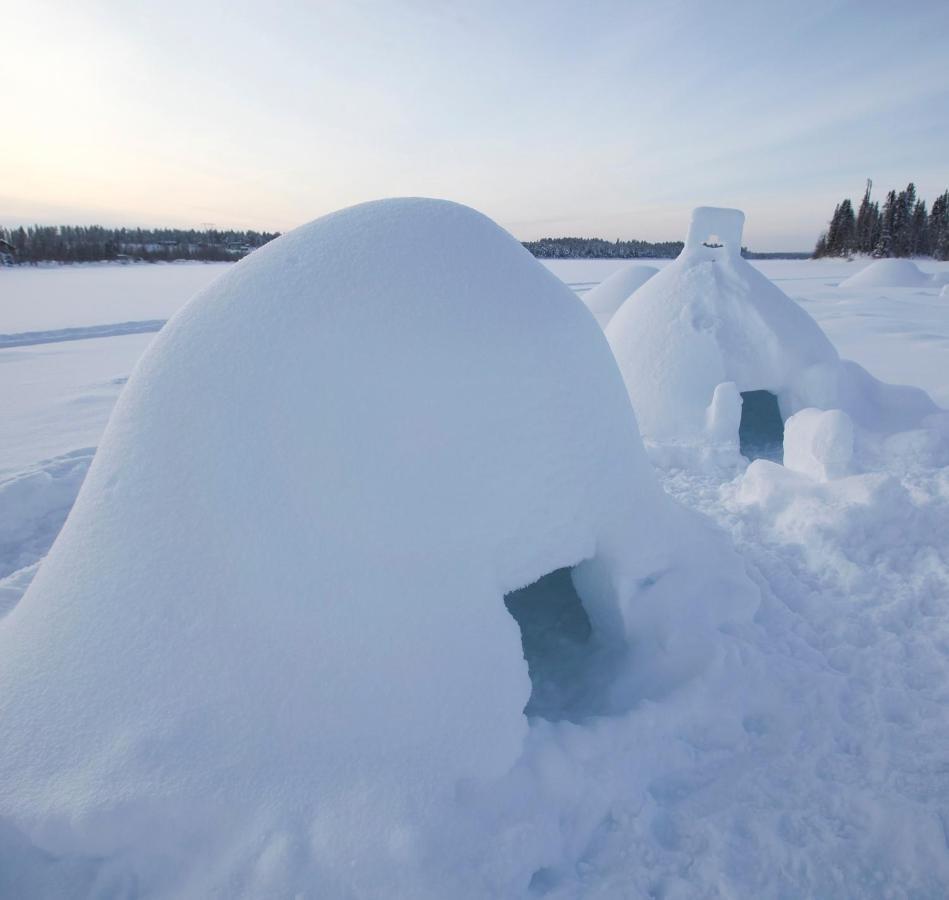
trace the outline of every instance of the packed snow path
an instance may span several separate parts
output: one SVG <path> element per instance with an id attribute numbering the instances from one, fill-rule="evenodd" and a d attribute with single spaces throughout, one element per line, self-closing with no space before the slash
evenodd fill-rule
<path id="1" fill-rule="evenodd" d="M 125 322 L 41 331 L 35 331 L 10 334 L 0 334 L 0 350 L 10 348 L 89 339 L 94 338 L 123 336 L 133 334 L 151 333 L 159 331 L 166 321 L 162 319 L 131 322 Z"/>
<path id="2" fill-rule="evenodd" d="M 718 896 L 720 891 L 743 897 L 942 897 L 949 884 L 949 783 L 944 752 L 949 742 L 949 472 L 944 468 L 912 468 L 899 474 L 858 476 L 822 486 L 761 460 L 732 482 L 678 471 L 665 473 L 664 486 L 681 501 L 706 513 L 729 532 L 763 596 L 754 624 L 737 638 L 743 660 L 736 670 L 696 696 L 678 732 L 645 743 L 675 748 L 632 797 L 612 810 L 616 820 L 585 860 L 579 884 L 612 896 Z M 584 895 L 574 882 L 553 896 L 576 897 Z M 663 720 L 668 710 L 654 710 L 651 715 Z"/>

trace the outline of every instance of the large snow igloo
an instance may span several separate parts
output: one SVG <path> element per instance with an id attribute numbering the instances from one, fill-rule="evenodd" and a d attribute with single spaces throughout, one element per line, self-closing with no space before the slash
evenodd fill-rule
<path id="1" fill-rule="evenodd" d="M 532 691 L 524 656 L 556 623 L 534 621 L 526 643 L 512 614 L 526 598 L 516 591 L 548 577 L 533 599 L 553 593 L 563 601 L 572 642 L 590 638 L 622 655 L 632 635 L 639 637 L 637 688 L 647 692 L 693 668 L 725 619 L 746 615 L 755 597 L 729 547 L 665 497 L 646 458 L 623 383 L 602 332 L 574 294 L 497 225 L 471 209 L 444 201 L 405 199 L 370 203 L 334 213 L 285 235 L 237 264 L 183 308 L 157 336 L 120 397 L 76 505 L 29 591 L 0 625 L 0 817 L 42 855 L 98 861 L 144 887 L 159 871 L 166 891 L 206 895 L 208 878 L 255 893 L 254 866 L 309 865 L 332 875 L 329 894 L 382 890 L 394 867 L 410 864 L 419 829 L 453 798 L 457 783 L 498 777 L 516 761 L 529 726 L 524 711 Z M 187 860 L 157 868 L 155 858 Z M 728 587 L 708 589 L 720 574 Z"/>
<path id="2" fill-rule="evenodd" d="M 745 214 L 735 209 L 701 207 L 694 210 L 686 243 L 678 258 L 640 287 L 611 320 L 605 332 L 621 369 L 643 437 L 657 461 L 679 462 L 695 453 L 721 462 L 736 459 L 736 450 L 750 458 L 782 459 L 784 421 L 804 408 L 842 409 L 861 427 L 873 432 L 912 428 L 937 408 L 921 390 L 882 384 L 855 363 L 843 360 L 813 318 L 740 255 Z"/>

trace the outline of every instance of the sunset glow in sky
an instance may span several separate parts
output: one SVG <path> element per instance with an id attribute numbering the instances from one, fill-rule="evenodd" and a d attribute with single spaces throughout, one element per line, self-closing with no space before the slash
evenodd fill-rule
<path id="1" fill-rule="evenodd" d="M 949 2 L 658 3 L 362 2 L 168 2 L 0 0 L 0 84 L 5 85 L 0 143 L 0 225 L 44 223 L 245 227 L 284 230 L 337 208 L 380 196 L 421 195 L 451 198 L 483 210 L 523 240 L 553 234 L 660 240 L 683 238 L 690 208 L 702 204 L 738 206 L 747 212 L 746 242 L 756 249 L 809 249 L 840 196 L 860 197 L 865 177 L 872 175 L 880 195 L 913 179 L 927 201 L 949 186 Z"/>

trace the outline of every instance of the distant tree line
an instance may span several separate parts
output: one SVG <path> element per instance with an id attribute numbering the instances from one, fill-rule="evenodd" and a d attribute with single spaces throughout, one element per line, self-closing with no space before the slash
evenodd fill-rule
<path id="1" fill-rule="evenodd" d="M 537 258 L 552 259 L 578 259 L 588 258 L 599 259 L 676 258 L 685 246 L 682 241 L 652 243 L 643 241 L 610 241 L 594 238 L 569 238 L 544 238 L 537 241 L 524 242 L 523 246 Z M 749 259 L 807 259 L 812 255 L 808 252 L 753 252 L 742 246 L 741 251 L 742 256 Z"/>
<path id="2" fill-rule="evenodd" d="M 782 260 L 797 259 L 809 259 L 813 255 L 809 252 L 787 252 L 783 251 L 769 252 L 762 252 L 750 251 L 745 247 L 741 247 L 741 256 L 747 259 L 766 260 L 778 259 Z"/>
<path id="3" fill-rule="evenodd" d="M 106 228 L 99 226 L 37 226 L 0 229 L 0 250 L 15 263 L 34 263 L 52 261 L 64 263 L 118 260 L 142 260 L 151 262 L 181 260 L 225 261 L 238 259 L 276 237 L 278 233 L 210 229 L 200 230 L 121 228 Z"/>
<path id="4" fill-rule="evenodd" d="M 617 240 L 613 242 L 597 238 L 562 237 L 564 238 L 544 238 L 536 241 L 524 242 L 524 247 L 536 257 L 547 259 L 576 259 L 595 258 L 620 259 L 643 258 L 674 258 L 680 253 L 684 245 L 681 241 L 652 243 L 638 240 L 623 241 Z"/>
<path id="5" fill-rule="evenodd" d="M 877 201 L 871 201 L 872 181 L 868 178 L 864 195 L 859 208 L 855 213 L 850 199 L 845 199 L 836 206 L 827 231 L 820 236 L 813 254 L 815 258 L 827 256 L 848 256 L 854 253 L 870 254 L 876 257 L 897 257 L 930 256 L 940 260 L 949 260 L 949 189 L 937 197 L 928 213 L 926 201 L 917 197 L 915 185 L 911 182 L 904 191 L 889 190 L 881 210 Z"/>
<path id="6" fill-rule="evenodd" d="M 107 228 L 100 226 L 36 226 L 8 228 L 0 227 L 0 264 L 52 262 L 143 261 L 155 262 L 181 260 L 223 261 L 236 260 L 277 237 L 279 233 L 209 229 L 201 230 L 122 228 Z M 546 259 L 608 259 L 675 258 L 684 249 L 681 241 L 651 242 L 636 240 L 612 241 L 596 238 L 563 237 L 524 242 L 524 247 L 536 257 Z M 801 258 L 810 254 L 778 253 L 753 253 L 742 247 L 742 254 L 749 258 Z"/>

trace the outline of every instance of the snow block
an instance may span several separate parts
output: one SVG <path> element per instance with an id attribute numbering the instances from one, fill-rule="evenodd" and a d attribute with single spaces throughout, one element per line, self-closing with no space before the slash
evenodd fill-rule
<path id="1" fill-rule="evenodd" d="M 693 210 L 690 226 L 683 252 L 691 254 L 701 254 L 703 249 L 717 249 L 720 245 L 729 256 L 740 256 L 742 235 L 745 218 L 743 211 L 735 209 L 707 207 L 699 207 Z"/>
<path id="2" fill-rule="evenodd" d="M 819 481 L 826 481 L 850 474 L 854 445 L 854 428 L 850 417 L 840 409 L 822 411 L 817 409 L 810 408 L 799 411 L 785 422 L 784 467 L 810 476 Z"/>
<path id="3" fill-rule="evenodd" d="M 706 428 L 710 441 L 735 444 L 742 413 L 742 399 L 736 384 L 732 382 L 725 382 L 716 386 L 713 394 L 712 401 L 706 412 Z"/>

